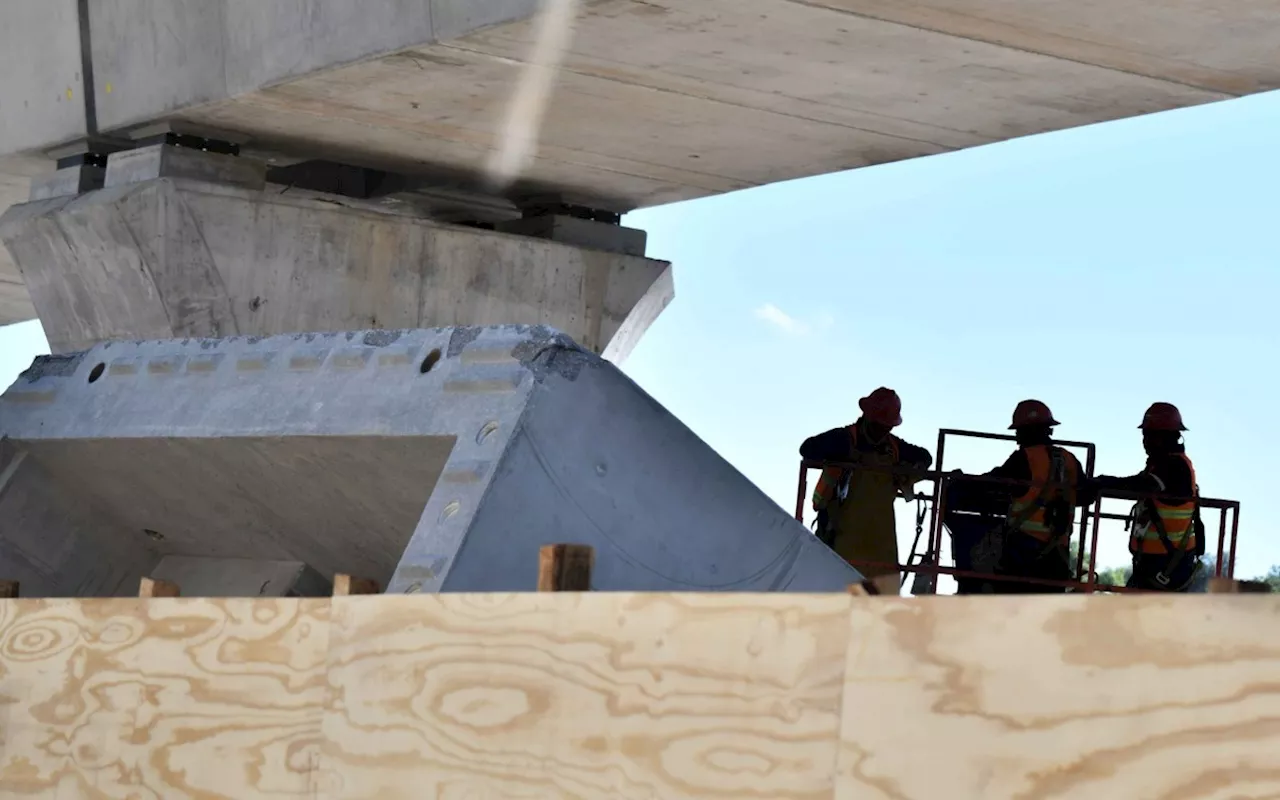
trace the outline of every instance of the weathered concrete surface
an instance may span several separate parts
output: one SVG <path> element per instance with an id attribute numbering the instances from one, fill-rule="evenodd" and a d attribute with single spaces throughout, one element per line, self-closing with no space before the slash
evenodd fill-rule
<path id="1" fill-rule="evenodd" d="M 0 220 L 0 237 L 19 264 L 54 353 L 77 351 L 106 340 L 262 335 L 315 330 L 340 331 L 374 327 L 397 328 L 455 324 L 551 324 L 572 334 L 590 349 L 621 362 L 671 298 L 674 292 L 669 263 L 526 237 L 434 223 L 412 215 L 339 202 L 335 198 L 273 186 L 261 190 L 165 178 L 113 186 L 77 197 L 54 198 L 13 207 Z M 108 166 L 107 182 L 111 185 L 116 158 Z"/>
<path id="2" fill-rule="evenodd" d="M 6 209 L 12 205 L 23 203 L 29 199 L 31 178 L 52 171 L 53 161 L 31 157 L 11 156 L 0 160 L 0 209 Z M 19 269 L 6 248 L 0 245 L 0 325 L 33 319 L 36 315 Z"/>
<path id="3" fill-rule="evenodd" d="M 6 0 L 0 7 L 0 73 L 4 78 L 0 83 L 0 155 L 45 148 L 85 135 L 86 127 L 79 20 L 76 0 Z"/>
<path id="4" fill-rule="evenodd" d="M 540 545 L 575 541 L 597 548 L 596 588 L 607 590 L 714 590 L 835 591 L 856 578 L 856 573 L 609 363 L 545 328 L 498 327 L 106 344 L 79 355 L 40 359 L 0 400 L 0 433 L 13 468 L 10 488 L 0 490 L 0 546 L 5 566 L 31 595 L 126 593 L 165 556 L 305 561 L 328 580 L 338 571 L 375 578 L 394 591 L 533 590 Z"/>
<path id="5" fill-rule="evenodd" d="M 911 0 L 587 0 L 549 108 L 537 156 L 513 194 L 562 192 L 617 212 L 800 177 L 938 153 L 1043 132 L 1229 98 L 1280 87 L 1280 19 L 1271 0 Z M 531 47 L 536 0 L 308 0 L 264 4 L 255 0 L 97 0 L 89 5 L 96 124 L 104 133 L 121 134 L 163 119 L 229 133 L 250 148 L 383 167 L 460 184 L 476 181 L 496 142 L 505 109 Z M 68 1 L 16 0 L 0 7 L 0 67 L 23 78 L 0 85 L 0 153 L 51 146 L 85 133 L 87 117 L 65 90 L 78 73 Z M 15 321 L 23 302 L 12 282 L 0 283 L 0 322 Z"/>

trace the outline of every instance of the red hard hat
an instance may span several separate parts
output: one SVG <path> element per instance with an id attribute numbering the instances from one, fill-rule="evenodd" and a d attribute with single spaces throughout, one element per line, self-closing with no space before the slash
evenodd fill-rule
<path id="1" fill-rule="evenodd" d="M 1183 431 L 1187 430 L 1183 423 L 1179 409 L 1170 403 L 1156 402 L 1149 407 L 1144 415 L 1140 428 L 1146 430 L 1175 431 Z"/>
<path id="2" fill-rule="evenodd" d="M 865 417 L 869 420 L 891 428 L 902 424 L 901 411 L 901 401 L 896 392 L 888 388 L 880 387 L 859 401 L 859 406 Z"/>
<path id="3" fill-rule="evenodd" d="M 1046 404 L 1037 400 L 1024 400 L 1016 406 L 1009 429 L 1013 430 L 1024 427 L 1054 426 L 1059 424 Z"/>

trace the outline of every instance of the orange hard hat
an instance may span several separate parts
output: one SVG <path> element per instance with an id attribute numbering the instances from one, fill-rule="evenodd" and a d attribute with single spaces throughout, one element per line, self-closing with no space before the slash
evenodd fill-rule
<path id="1" fill-rule="evenodd" d="M 1056 426 L 1060 424 L 1054 417 L 1048 406 L 1043 402 L 1036 400 L 1024 400 L 1017 405 L 1013 413 L 1012 422 L 1008 429 L 1013 430 L 1024 427 Z"/>
<path id="2" fill-rule="evenodd" d="M 901 409 L 901 400 L 895 391 L 881 386 L 859 401 L 859 406 L 865 417 L 871 421 L 891 428 L 902 424 Z"/>
<path id="3" fill-rule="evenodd" d="M 1148 408 L 1139 427 L 1144 430 L 1173 431 L 1186 431 L 1179 409 L 1170 403 L 1156 402 Z"/>

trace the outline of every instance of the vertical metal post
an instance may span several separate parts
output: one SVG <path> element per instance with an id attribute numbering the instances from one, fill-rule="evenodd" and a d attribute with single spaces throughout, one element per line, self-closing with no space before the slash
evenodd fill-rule
<path id="1" fill-rule="evenodd" d="M 1237 503 L 1232 506 L 1232 522 L 1230 552 L 1230 556 L 1228 564 L 1229 570 L 1227 577 L 1234 578 L 1234 571 L 1236 559 L 1236 550 L 1239 522 L 1239 504 Z M 1225 518 L 1225 508 L 1222 516 Z"/>
<path id="2" fill-rule="evenodd" d="M 944 491 L 946 480 L 943 474 L 943 466 L 945 453 L 946 429 L 940 429 L 937 444 L 937 462 L 936 466 L 939 476 L 935 483 L 930 523 L 929 544 L 926 554 L 933 556 L 936 565 L 942 565 L 941 549 L 944 505 Z M 928 585 L 930 594 L 936 594 L 939 573 L 935 570 L 929 577 Z"/>
<path id="3" fill-rule="evenodd" d="M 1087 582 L 1086 594 L 1096 592 L 1097 580 L 1096 570 L 1097 562 L 1097 552 L 1098 540 L 1101 518 L 1101 497 L 1095 499 L 1093 521 L 1093 526 L 1090 547 L 1089 572 Z"/>
<path id="4" fill-rule="evenodd" d="M 1085 550 L 1085 541 L 1089 531 L 1090 509 L 1086 506 L 1081 508 L 1079 539 L 1079 546 L 1077 555 L 1076 574 L 1078 580 L 1080 577 L 1084 566 Z M 1086 447 L 1087 456 L 1086 467 L 1086 478 L 1093 478 L 1096 461 L 1096 446 L 1090 442 Z M 1101 498 L 1099 497 L 1096 502 L 1100 508 Z M 1096 551 L 1096 535 L 1093 544 Z"/>
<path id="5" fill-rule="evenodd" d="M 1227 508 L 1219 508 L 1219 522 L 1220 520 L 1218 539 L 1217 554 L 1215 564 L 1215 577 L 1223 577 L 1223 571 L 1224 548 L 1226 540 L 1226 530 Z"/>

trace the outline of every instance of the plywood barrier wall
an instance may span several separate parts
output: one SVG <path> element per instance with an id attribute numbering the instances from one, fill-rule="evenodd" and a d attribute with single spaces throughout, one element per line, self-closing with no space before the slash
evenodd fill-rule
<path id="1" fill-rule="evenodd" d="M 1280 598 L 1263 596 L 926 598 L 771 595 L 526 594 L 522 595 L 357 596 L 325 599 L 0 600 L 0 798 L 422 798 L 735 798 L 1256 798 L 1280 796 Z"/>

